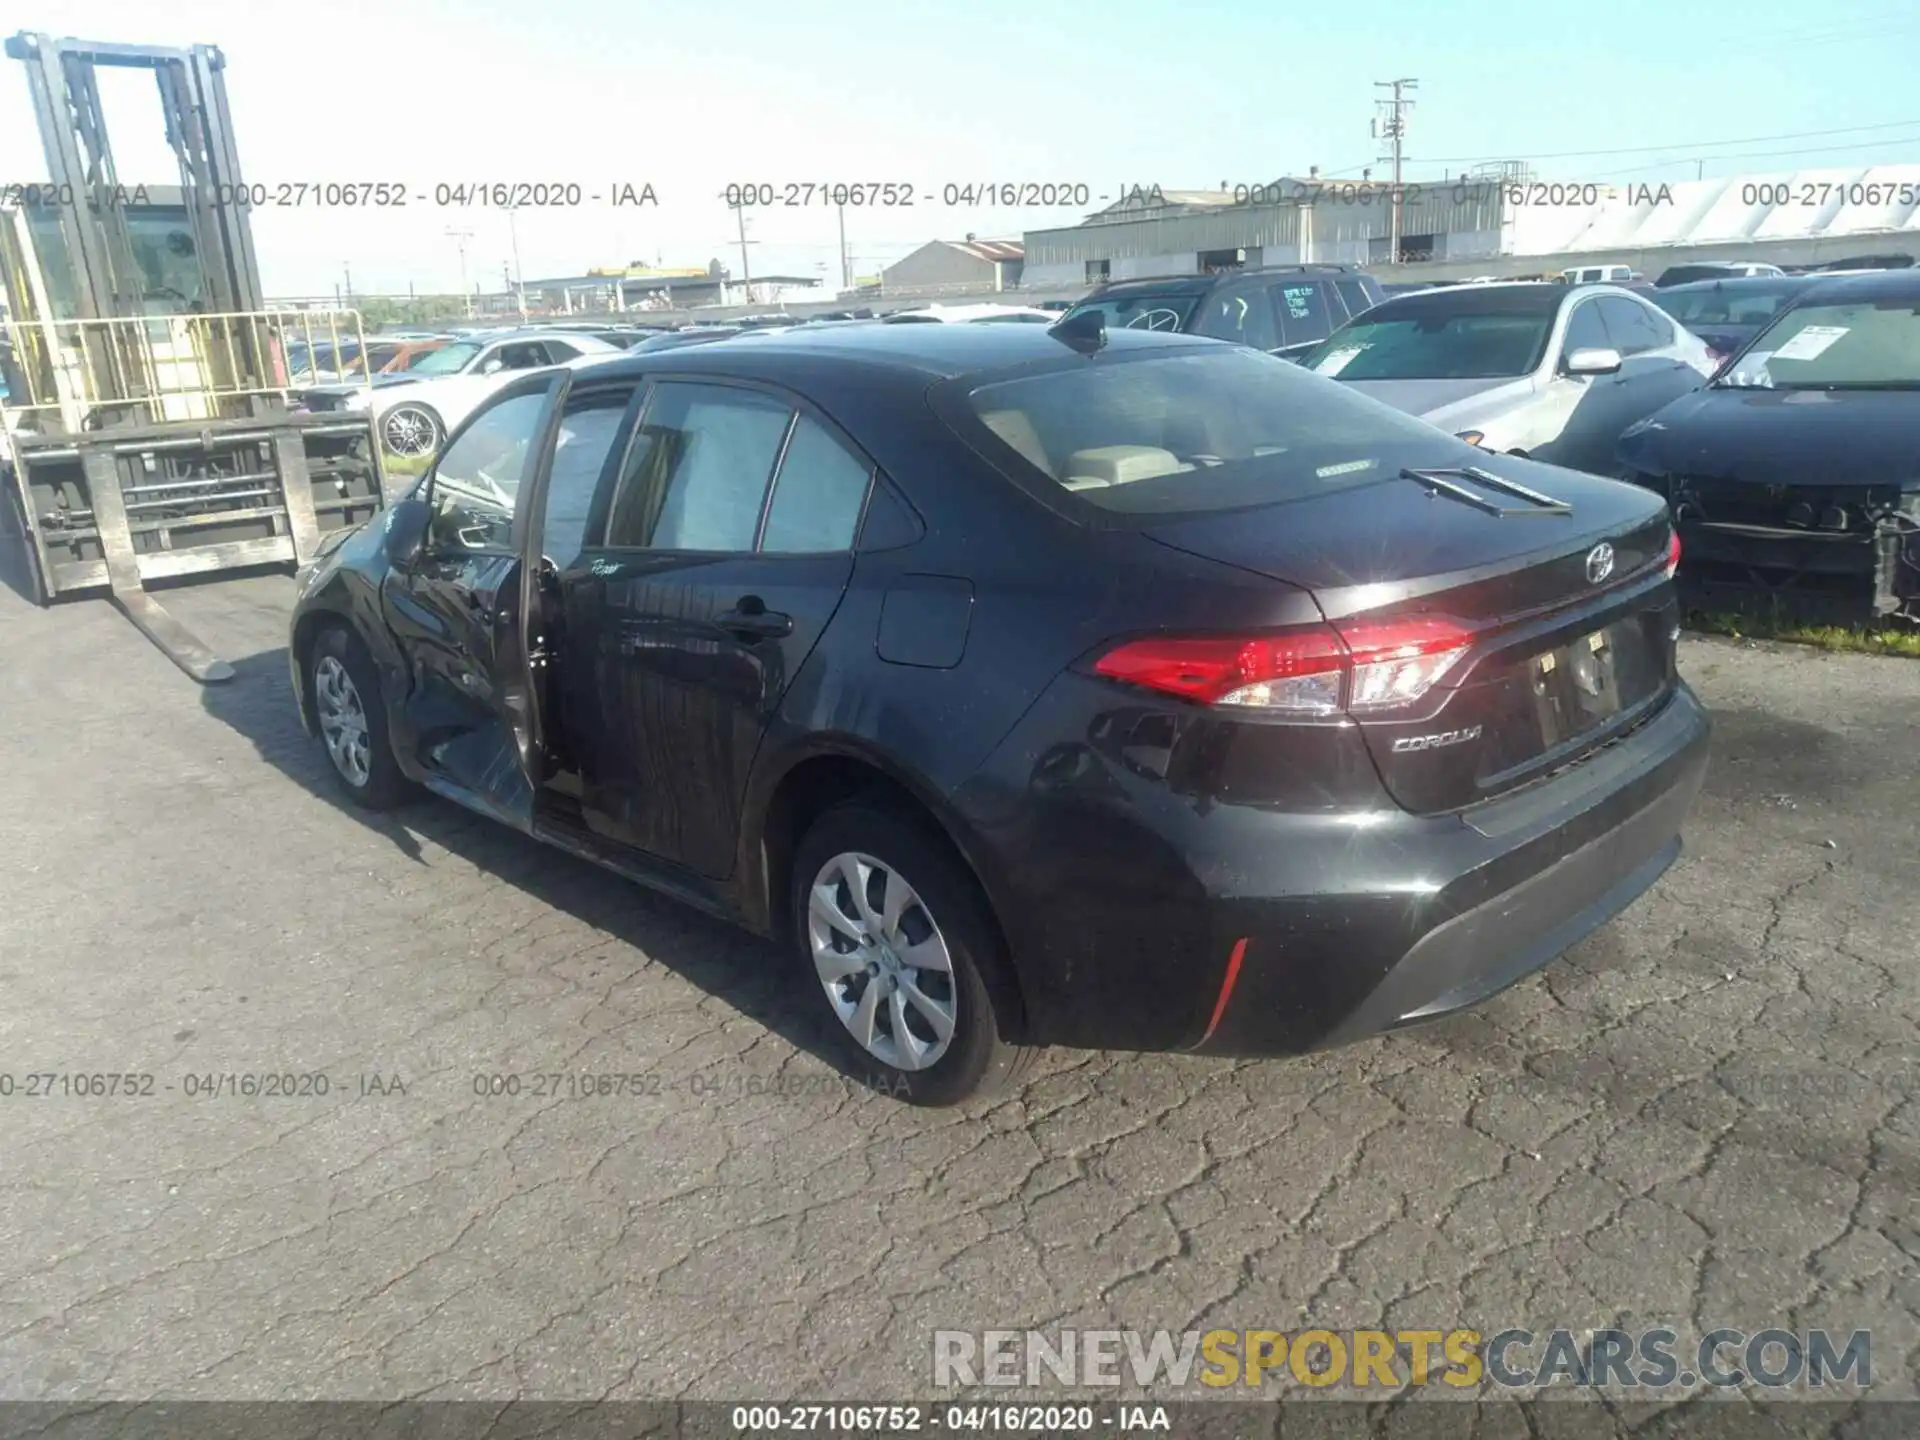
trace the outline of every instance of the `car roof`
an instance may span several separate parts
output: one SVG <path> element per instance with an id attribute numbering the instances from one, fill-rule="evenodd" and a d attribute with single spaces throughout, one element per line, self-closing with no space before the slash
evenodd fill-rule
<path id="1" fill-rule="evenodd" d="M 1517 281 L 1475 285 L 1448 286 L 1391 296 L 1357 319 L 1374 323 L 1393 316 L 1438 313 L 1488 313 L 1530 310 L 1549 315 L 1575 295 L 1583 297 L 1598 293 L 1632 294 L 1618 286 L 1603 284 L 1576 287 L 1544 281 Z"/>
<path id="2" fill-rule="evenodd" d="M 1855 272 L 1831 272 L 1804 277 L 1812 282 L 1799 303 L 1869 302 L 1883 300 L 1909 300 L 1920 306 L 1920 269 L 1898 269 L 1894 270 Z"/>
<path id="3" fill-rule="evenodd" d="M 1723 291 L 1767 293 L 1800 287 L 1828 277 L 1805 275 L 1735 275 L 1729 274 L 1660 287 L 1657 293 L 1694 293 L 1712 291 Z"/>
<path id="4" fill-rule="evenodd" d="M 1219 283 L 1268 276 L 1291 276 L 1334 279 L 1363 277 L 1365 272 L 1350 266 L 1330 264 L 1304 264 L 1239 268 L 1201 275 L 1179 275 L 1110 281 L 1099 286 L 1087 299 L 1116 294 L 1202 292 Z"/>
<path id="5" fill-rule="evenodd" d="M 683 347 L 641 355 L 625 354 L 594 373 L 621 377 L 667 368 L 724 372 L 733 368 L 769 374 L 789 366 L 797 370 L 840 361 L 854 368 L 882 368 L 940 379 L 1064 358 L 1072 352 L 1052 335 L 1051 325 L 877 324 L 803 328 L 757 337 L 752 345 L 724 343 Z M 1168 333 L 1120 329 L 1107 331 L 1107 349 L 1117 352 L 1160 348 L 1175 349 L 1221 348 L 1221 342 Z"/>

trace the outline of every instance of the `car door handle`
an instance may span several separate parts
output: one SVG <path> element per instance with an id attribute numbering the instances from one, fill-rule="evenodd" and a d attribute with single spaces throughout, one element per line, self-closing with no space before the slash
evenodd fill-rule
<path id="1" fill-rule="evenodd" d="M 792 633 L 794 626 L 792 617 L 783 613 L 771 612 L 761 608 L 747 608 L 743 606 L 724 612 L 716 617 L 714 623 L 720 628 L 734 634 L 758 638 L 784 638 Z"/>

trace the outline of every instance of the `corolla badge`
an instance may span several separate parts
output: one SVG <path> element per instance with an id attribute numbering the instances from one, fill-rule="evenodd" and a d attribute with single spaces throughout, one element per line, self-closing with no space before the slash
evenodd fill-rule
<path id="1" fill-rule="evenodd" d="M 1585 574 L 1589 582 L 1596 585 L 1605 581 L 1613 572 L 1615 565 L 1615 552 L 1611 545 L 1603 542 L 1590 550 L 1586 557 L 1585 566 Z"/>

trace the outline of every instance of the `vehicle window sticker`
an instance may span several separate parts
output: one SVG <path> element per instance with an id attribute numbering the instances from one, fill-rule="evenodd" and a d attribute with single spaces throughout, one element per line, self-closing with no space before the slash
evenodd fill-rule
<path id="1" fill-rule="evenodd" d="M 1851 331 L 1849 326 L 1808 326 L 1775 350 L 1773 358 L 1802 361 L 1815 359 Z"/>
<path id="2" fill-rule="evenodd" d="M 1328 376 L 1335 376 L 1355 358 L 1369 347 L 1365 345 L 1352 345 L 1333 350 L 1319 360 L 1313 367 L 1316 373 Z"/>

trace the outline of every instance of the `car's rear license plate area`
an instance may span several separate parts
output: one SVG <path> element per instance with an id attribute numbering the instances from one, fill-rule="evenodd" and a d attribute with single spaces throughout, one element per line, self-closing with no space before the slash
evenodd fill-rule
<path id="1" fill-rule="evenodd" d="M 1499 678 L 1491 682 L 1499 693 L 1488 697 L 1490 743 L 1481 750 L 1480 778 L 1483 785 L 1498 786 L 1509 773 L 1572 747 L 1583 737 L 1596 734 L 1663 690 L 1668 668 L 1653 632 L 1659 617 L 1645 612 L 1625 617 L 1559 645 L 1510 660 L 1501 666 Z"/>

